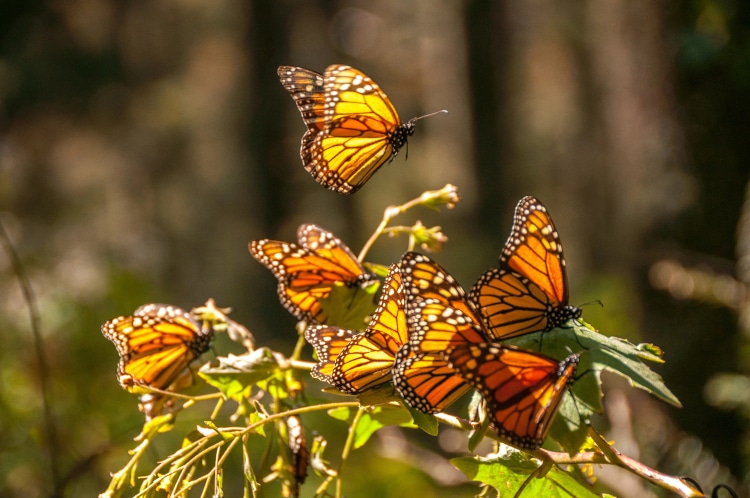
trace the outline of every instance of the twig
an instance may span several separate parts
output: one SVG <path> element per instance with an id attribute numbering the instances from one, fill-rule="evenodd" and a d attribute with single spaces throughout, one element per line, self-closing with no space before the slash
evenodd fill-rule
<path id="1" fill-rule="evenodd" d="M 355 415 L 349 428 L 349 432 L 342 451 L 341 460 L 337 473 L 336 492 L 336 498 L 341 498 L 342 496 L 343 481 L 342 476 L 342 469 L 350 453 L 354 443 L 356 429 L 359 422 L 364 411 L 364 409 L 360 406 Z"/>
<path id="2" fill-rule="evenodd" d="M 392 219 L 414 207 L 421 205 L 435 209 L 439 206 L 445 206 L 450 209 L 460 200 L 456 187 L 450 184 L 446 184 L 442 189 L 438 190 L 424 192 L 418 197 L 398 206 L 388 206 L 384 211 L 383 217 L 377 228 L 363 246 L 357 258 L 360 263 L 362 262 L 374 243 L 382 234 Z"/>
<path id="3" fill-rule="evenodd" d="M 42 344 L 40 321 L 35 298 L 29 281 L 25 274 L 22 264 L 4 224 L 0 217 L 0 233 L 3 246 L 10 259 L 12 268 L 21 288 L 22 294 L 28 311 L 35 352 L 37 358 L 39 377 L 39 383 L 43 408 L 45 432 L 47 437 L 47 450 L 50 468 L 50 474 L 54 491 L 53 496 L 61 492 L 60 487 L 60 479 L 57 460 L 58 446 L 57 433 L 51 408 L 48 383 L 49 377 L 49 370 Z"/>

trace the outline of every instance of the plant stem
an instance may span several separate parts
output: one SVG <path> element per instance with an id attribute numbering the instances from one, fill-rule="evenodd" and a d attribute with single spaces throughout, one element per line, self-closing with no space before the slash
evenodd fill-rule
<path id="1" fill-rule="evenodd" d="M 10 260 L 12 268 L 20 287 L 28 311 L 38 371 L 39 386 L 41 393 L 41 400 L 43 408 L 44 430 L 47 441 L 47 450 L 50 468 L 51 483 L 55 493 L 60 492 L 60 479 L 57 458 L 59 444 L 50 401 L 49 388 L 49 369 L 44 352 L 39 315 L 34 294 L 29 281 L 24 271 L 23 266 L 4 224 L 0 218 L 0 239 Z"/>
<path id="2" fill-rule="evenodd" d="M 342 469 L 344 464 L 350 453 L 353 445 L 357 426 L 365 409 L 360 406 L 355 415 L 349 428 L 349 432 L 342 453 L 340 465 L 337 471 L 336 494 L 336 498 L 342 498 L 342 493 L 343 482 L 342 477 Z"/>

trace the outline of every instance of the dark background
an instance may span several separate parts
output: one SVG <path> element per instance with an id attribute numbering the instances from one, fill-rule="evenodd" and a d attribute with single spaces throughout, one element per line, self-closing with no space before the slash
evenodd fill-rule
<path id="1" fill-rule="evenodd" d="M 0 496 L 90 496 L 105 489 L 109 474 L 123 466 L 142 421 L 133 397 L 115 383 L 116 351 L 99 333 L 101 323 L 147 302 L 167 302 L 189 309 L 212 297 L 255 333 L 259 343 L 290 354 L 295 322 L 277 303 L 273 276 L 247 254 L 247 242 L 264 236 L 293 241 L 297 225 L 309 221 L 329 228 L 357 252 L 389 204 L 400 203 L 450 182 L 458 186 L 463 199 L 455 210 L 439 213 L 417 210 L 396 221 L 441 226 L 451 240 L 436 258 L 466 286 L 495 261 L 510 229 L 513 206 L 522 195 L 535 195 L 549 207 L 565 245 L 573 305 L 600 299 L 604 306 L 586 305 L 583 317 L 605 333 L 661 346 L 666 362 L 655 367 L 684 404 L 682 410 L 670 407 L 610 376 L 605 384 L 607 415 L 595 423 L 622 451 L 668 473 L 694 476 L 706 489 L 723 480 L 738 487 L 748 477 L 747 379 L 748 359 L 746 298 L 748 235 L 742 216 L 750 158 L 750 3 L 738 0 L 438 1 L 320 1 L 80 0 L 49 2 L 12 0 L 0 3 L 0 214 L 34 290 L 47 366 L 40 370 L 28 314 L 7 250 L 0 253 Z M 445 108 L 451 112 L 420 121 L 408 148 L 352 198 L 320 188 L 302 168 L 297 151 L 304 126 L 293 103 L 276 78 L 276 66 L 287 63 L 322 71 L 331 63 L 348 63 L 364 71 L 384 88 L 404 119 Z M 473 487 L 455 488 L 411 467 L 427 460 L 397 449 L 396 440 L 414 450 L 453 454 L 445 436 L 436 443 L 409 432 L 390 431 L 353 455 L 351 496 L 469 496 Z M 647 496 L 655 490 L 637 479 L 596 468 L 595 474 L 622 496 Z M 384 265 L 396 261 L 405 247 L 404 239 L 379 241 L 367 259 Z M 150 454 L 151 463 L 175 450 L 178 438 Z M 221 336 L 214 347 L 217 354 L 241 350 Z M 43 378 L 49 388 L 50 412 L 45 419 L 40 386 Z M 344 438 L 344 425 L 330 425 L 329 439 Z M 328 421 L 305 419 L 309 431 Z"/>

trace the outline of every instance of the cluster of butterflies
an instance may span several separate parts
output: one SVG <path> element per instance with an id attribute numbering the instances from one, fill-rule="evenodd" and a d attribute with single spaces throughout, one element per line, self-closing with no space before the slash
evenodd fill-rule
<path id="1" fill-rule="evenodd" d="M 511 234 L 503 249 L 498 266 L 482 274 L 468 295 L 448 272 L 426 256 L 411 251 L 389 269 L 376 311 L 363 333 L 330 325 L 324 303 L 338 285 L 355 289 L 376 281 L 343 242 L 323 228 L 310 224 L 299 227 L 297 244 L 265 239 L 249 243 L 250 253 L 277 276 L 280 302 L 297 318 L 310 324 L 304 334 L 320 359 L 311 374 L 346 393 L 358 394 L 390 381 L 408 405 L 427 413 L 440 412 L 473 387 L 483 395 L 492 423 L 500 436 L 523 449 L 541 446 L 565 392 L 573 380 L 579 355 L 575 353 L 560 361 L 537 352 L 520 349 L 500 342 L 531 332 L 548 331 L 580 316 L 582 310 L 569 305 L 565 263 L 558 233 L 545 207 L 534 197 L 524 197 L 517 205 Z M 292 95 L 308 128 L 300 148 L 304 166 L 320 184 L 342 193 L 354 193 L 405 144 L 419 117 L 402 124 L 393 105 L 373 80 L 350 66 L 332 65 L 322 74 L 298 67 L 282 66 L 277 70 L 282 84 Z M 115 318 L 102 325 L 103 335 L 114 343 L 119 353 L 118 380 L 123 387 L 136 392 L 139 387 L 161 390 L 175 389 L 196 358 L 209 349 L 214 333 L 232 323 L 220 309 L 208 305 L 188 312 L 171 305 L 151 304 L 140 307 L 132 315 Z"/>
<path id="2" fill-rule="evenodd" d="M 499 436 L 518 447 L 536 449 L 543 443 L 563 396 L 574 379 L 579 353 L 559 361 L 540 353 L 500 343 L 504 340 L 529 333 L 550 330 L 580 316 L 582 310 L 568 304 L 568 288 L 562 247 L 554 225 L 544 205 L 533 197 L 524 197 L 517 205 L 511 234 L 501 254 L 499 264 L 482 275 L 468 294 L 445 269 L 425 255 L 407 251 L 398 264 L 390 266 L 376 310 L 363 333 L 328 324 L 320 303 L 339 285 L 355 288 L 374 279 L 341 240 L 316 225 L 302 225 L 298 232 L 298 244 L 266 239 L 250 242 L 250 253 L 277 276 L 280 301 L 296 318 L 308 321 L 305 337 L 315 350 L 319 362 L 312 370 L 312 375 L 349 394 L 360 394 L 390 381 L 408 405 L 427 414 L 441 411 L 474 387 L 482 395 L 491 421 Z"/>

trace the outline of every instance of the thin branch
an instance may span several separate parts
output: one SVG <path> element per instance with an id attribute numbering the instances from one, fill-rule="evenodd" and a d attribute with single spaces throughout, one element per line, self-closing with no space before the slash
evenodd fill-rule
<path id="1" fill-rule="evenodd" d="M 342 476 L 342 469 L 350 453 L 354 443 L 356 429 L 364 411 L 363 407 L 359 407 L 350 425 L 348 435 L 342 451 L 341 461 L 338 470 L 337 468 L 336 498 L 341 498 L 342 496 L 343 481 Z"/>
<path id="2" fill-rule="evenodd" d="M 414 207 L 421 205 L 435 209 L 440 206 L 445 206 L 451 210 L 460 199 L 457 192 L 457 188 L 450 184 L 446 184 L 442 189 L 438 190 L 424 192 L 418 197 L 400 205 L 396 206 L 388 206 L 384 211 L 383 217 L 377 228 L 363 246 L 357 258 L 360 263 L 362 262 L 377 239 L 381 236 L 392 219 Z"/>
<path id="3" fill-rule="evenodd" d="M 10 258 L 11 266 L 18 282 L 28 311 L 35 353 L 37 360 L 39 376 L 39 385 L 43 407 L 44 425 L 44 431 L 47 437 L 47 450 L 50 468 L 50 474 L 55 497 L 60 491 L 60 478 L 57 459 L 58 447 L 57 432 L 51 407 L 49 389 L 49 367 L 44 353 L 39 315 L 34 294 L 19 257 L 3 222 L 0 217 L 0 239 L 6 252 Z"/>

